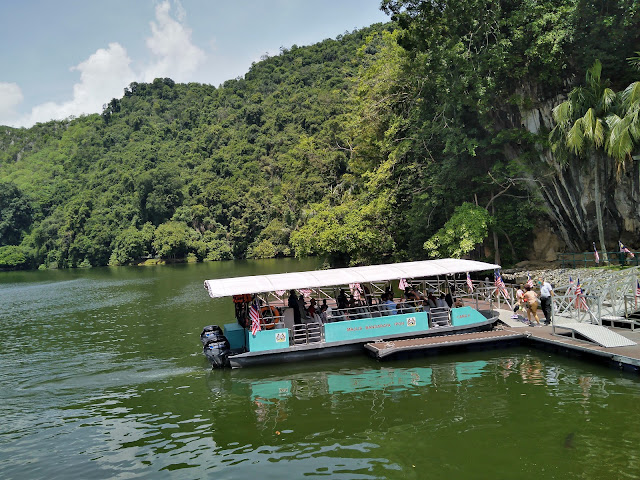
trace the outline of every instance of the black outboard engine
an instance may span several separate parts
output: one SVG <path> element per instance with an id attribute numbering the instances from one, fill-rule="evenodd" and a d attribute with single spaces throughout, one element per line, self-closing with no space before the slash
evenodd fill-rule
<path id="1" fill-rule="evenodd" d="M 219 326 L 215 325 L 204 326 L 201 336 L 201 341 L 203 346 L 211 339 L 216 339 L 223 335 L 223 330 Z"/>
<path id="2" fill-rule="evenodd" d="M 227 339 L 222 332 L 221 328 L 214 325 L 205 327 L 201 335 L 201 340 L 203 344 L 203 352 L 212 365 L 213 368 L 223 368 L 228 366 L 228 357 L 230 353 L 230 345 Z"/>

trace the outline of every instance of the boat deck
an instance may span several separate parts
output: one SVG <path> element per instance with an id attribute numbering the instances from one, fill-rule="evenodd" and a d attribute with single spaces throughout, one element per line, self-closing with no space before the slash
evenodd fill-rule
<path id="1" fill-rule="evenodd" d="M 530 326 L 519 320 L 511 319 L 512 311 L 498 310 L 502 324 L 492 331 L 431 337 L 417 338 L 399 341 L 370 343 L 365 346 L 369 352 L 377 358 L 382 359 L 423 350 L 442 349 L 492 343 L 497 344 L 518 341 L 525 345 L 581 356 L 586 356 L 605 361 L 614 366 L 640 372 L 640 331 L 623 328 L 606 328 L 628 340 L 629 345 L 621 346 L 607 347 L 594 343 L 587 338 L 582 336 L 579 331 L 563 333 L 556 326 L 556 334 L 551 326 Z"/>

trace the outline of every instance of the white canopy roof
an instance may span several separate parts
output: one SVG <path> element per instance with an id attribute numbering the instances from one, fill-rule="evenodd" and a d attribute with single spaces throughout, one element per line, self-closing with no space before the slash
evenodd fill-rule
<path id="1" fill-rule="evenodd" d="M 324 287 L 357 283 L 375 282 L 393 280 L 432 277 L 449 274 L 498 269 L 499 265 L 469 260 L 457 259 L 439 259 L 422 261 L 312 271 L 226 278 L 209 280 L 204 281 L 205 287 L 212 298 L 217 298 L 235 295 L 261 293 L 294 289 Z"/>

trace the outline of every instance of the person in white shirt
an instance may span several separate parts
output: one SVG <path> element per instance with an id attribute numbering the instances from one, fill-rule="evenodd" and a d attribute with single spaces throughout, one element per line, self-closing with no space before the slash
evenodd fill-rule
<path id="1" fill-rule="evenodd" d="M 539 277 L 538 282 L 540 289 L 540 305 L 544 315 L 547 324 L 551 324 L 552 314 L 552 298 L 554 294 L 551 284 L 549 282 L 545 281 L 543 277 Z"/>

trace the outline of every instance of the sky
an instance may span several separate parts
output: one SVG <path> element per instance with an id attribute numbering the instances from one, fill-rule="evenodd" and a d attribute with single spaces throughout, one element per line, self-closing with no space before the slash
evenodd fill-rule
<path id="1" fill-rule="evenodd" d="M 149 82 L 158 77 L 169 77 L 178 82 L 199 82 L 217 86 L 227 80 L 242 76 L 264 55 L 277 55 L 282 47 L 305 46 L 376 23 L 390 20 L 380 9 L 380 0 L 102 0 L 0 0 L 0 126 L 29 127 L 36 123 L 99 112 L 113 98 L 121 98 L 125 87 L 132 82 Z"/>

